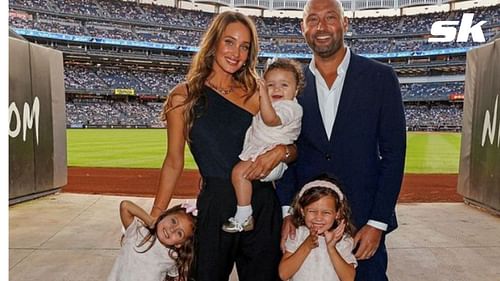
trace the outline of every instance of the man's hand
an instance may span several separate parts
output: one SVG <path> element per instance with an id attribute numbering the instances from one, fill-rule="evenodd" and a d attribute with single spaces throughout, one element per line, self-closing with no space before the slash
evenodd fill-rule
<path id="1" fill-rule="evenodd" d="M 279 145 L 271 150 L 257 157 L 256 159 L 244 173 L 246 179 L 251 180 L 261 179 L 266 177 L 282 160 L 285 154 L 285 149 L 284 145 Z"/>
<path id="2" fill-rule="evenodd" d="M 292 222 L 292 216 L 289 215 L 284 218 L 283 221 L 281 234 L 281 238 L 280 247 L 283 253 L 287 252 L 286 251 L 285 243 L 288 237 L 290 237 L 290 239 L 295 239 L 296 231 L 296 229 Z"/>
<path id="3" fill-rule="evenodd" d="M 359 260 L 365 260 L 371 258 L 375 253 L 379 246 L 381 239 L 382 235 L 382 231 L 369 225 L 365 225 L 357 232 L 354 238 L 354 247 L 357 248 L 356 252 L 354 253 L 355 257 Z"/>

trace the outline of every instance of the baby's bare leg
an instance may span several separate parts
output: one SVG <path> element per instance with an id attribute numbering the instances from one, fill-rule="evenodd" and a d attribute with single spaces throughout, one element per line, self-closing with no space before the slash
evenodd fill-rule
<path id="1" fill-rule="evenodd" d="M 232 233 L 252 230 L 254 226 L 254 221 L 252 216 L 253 212 L 251 204 L 252 190 L 252 183 L 244 177 L 244 174 L 247 169 L 252 163 L 251 161 L 241 161 L 236 164 L 232 171 L 232 184 L 233 184 L 237 200 L 236 212 L 233 217 L 229 218 L 227 222 L 222 225 L 222 230 L 226 232 Z"/>
<path id="2" fill-rule="evenodd" d="M 246 206 L 251 204 L 252 190 L 252 186 L 251 181 L 247 180 L 244 176 L 244 172 L 249 168 L 252 163 L 251 161 L 241 161 L 236 164 L 232 171 L 232 183 L 234 187 L 237 200 L 237 204 L 240 206 Z"/>

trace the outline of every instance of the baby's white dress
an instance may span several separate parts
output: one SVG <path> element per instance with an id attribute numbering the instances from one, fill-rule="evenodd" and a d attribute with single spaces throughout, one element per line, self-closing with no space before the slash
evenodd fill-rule
<path id="1" fill-rule="evenodd" d="M 249 160 L 254 161 L 260 155 L 272 149 L 276 146 L 280 144 L 288 145 L 293 143 L 299 136 L 301 128 L 301 122 L 303 111 L 296 99 L 292 100 L 281 100 L 273 103 L 272 105 L 280 119 L 282 124 L 278 126 L 271 127 L 266 125 L 262 119 L 260 112 L 253 117 L 252 123 L 246 133 L 242 152 L 239 156 L 240 160 L 247 161 Z M 282 162 L 262 181 L 270 181 L 279 179 L 287 168 L 286 164 Z"/>

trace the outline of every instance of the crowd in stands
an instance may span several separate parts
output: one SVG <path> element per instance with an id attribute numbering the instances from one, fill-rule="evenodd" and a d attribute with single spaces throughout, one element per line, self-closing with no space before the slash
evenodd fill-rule
<path id="1" fill-rule="evenodd" d="M 177 84 L 184 78 L 184 74 L 172 73 L 168 73 L 163 71 L 128 69 L 124 69 L 104 67 L 91 67 L 65 64 L 65 84 L 66 90 L 86 90 L 91 93 L 94 90 L 109 90 L 110 93 L 113 89 L 134 89 L 135 93 L 139 95 L 152 95 L 165 96 L 172 87 Z"/>
<path id="2" fill-rule="evenodd" d="M 91 94 L 93 90 L 103 90 L 107 89 L 109 94 L 113 88 L 132 88 L 138 96 L 145 95 L 165 96 L 173 86 L 185 79 L 183 74 L 168 73 L 164 71 L 146 70 L 131 70 L 100 67 L 93 67 L 77 65 L 65 65 L 65 85 L 67 92 L 82 89 Z M 162 127 L 163 125 L 158 118 L 161 108 L 161 103 L 128 102 L 108 100 L 108 101 L 82 99 L 78 100 L 72 100 L 67 103 L 67 127 L 104 126 L 129 126 Z M 406 112 L 408 130 L 428 130 L 443 129 L 454 130 L 460 127 L 462 110 L 460 106 L 424 106 L 406 105 Z M 401 93 L 405 102 L 448 101 L 451 94 L 463 94 L 463 82 L 435 82 L 425 83 L 401 84 Z"/>
<path id="3" fill-rule="evenodd" d="M 427 100 L 431 101 L 434 100 L 448 100 L 451 94 L 464 94 L 464 82 L 435 82 L 433 83 L 421 83 L 405 84 L 401 84 L 401 93 L 404 101 L 423 101 Z"/>
<path id="4" fill-rule="evenodd" d="M 98 77 L 96 73 L 84 67 L 78 66 L 73 66 L 65 65 L 64 73 L 65 87 L 67 89 L 83 89 L 104 90 L 110 87 L 99 77 Z"/>
<path id="5" fill-rule="evenodd" d="M 163 26 L 191 28 L 204 30 L 213 17 L 213 13 L 180 9 L 168 6 L 142 3 L 138 4 L 134 1 L 106 0 L 9 0 L 10 5 L 20 6 L 72 15 L 91 16 L 120 20 L 153 23 Z M 460 20 L 463 11 L 452 11 L 397 17 L 357 18 L 351 20 L 351 33 L 356 34 L 383 34 L 428 32 L 432 23 L 438 20 Z M 300 36 L 299 18 L 253 17 L 262 36 L 288 36 L 293 35 Z M 474 13 L 477 21 L 486 20 L 488 25 L 498 25 L 500 22 L 498 8 L 493 7 L 487 8 L 481 7 L 467 10 L 469 12 Z"/>
<path id="6" fill-rule="evenodd" d="M 133 126 L 155 128 L 161 128 L 165 126 L 160 119 L 160 115 L 162 108 L 162 104 L 158 102 L 143 103 L 139 102 L 99 101 L 99 102 L 83 100 L 74 100 L 66 103 L 67 127 L 72 128 L 99 127 L 112 127 L 110 126 L 122 127 Z M 462 107 L 458 105 L 406 105 L 405 108 L 406 121 L 408 130 L 460 130 L 462 122 Z"/>
<path id="7" fill-rule="evenodd" d="M 400 17 L 389 17 L 384 16 L 384 17 L 358 18 L 350 19 L 350 28 L 353 34 L 361 35 L 362 34 L 371 34 L 388 35 L 398 33 L 402 24 Z"/>
<path id="8" fill-rule="evenodd" d="M 113 88 L 132 88 L 138 96 L 144 95 L 163 96 L 167 95 L 170 89 L 184 79 L 184 74 L 156 71 L 152 69 L 132 70 L 101 67 L 93 67 L 78 65 L 65 65 L 65 86 L 67 91 L 78 90 L 84 90 L 88 93 L 107 89 L 109 95 Z M 425 83 L 401 84 L 401 92 L 406 105 L 407 126 L 409 130 L 432 130 L 441 129 L 454 130 L 460 127 L 462 110 L 460 106 L 424 106 L 408 105 L 408 103 L 436 101 L 448 101 L 451 94 L 463 94 L 463 82 L 435 82 Z M 158 118 L 161 108 L 161 103 L 149 103 L 114 101 L 110 100 L 104 102 L 95 100 L 81 99 L 67 102 L 67 127 L 98 126 L 129 126 L 162 127 L 163 125 Z"/>
<path id="9" fill-rule="evenodd" d="M 256 25 L 257 30 L 261 36 L 266 37 L 279 37 L 283 36 L 292 37 L 302 37 L 301 33 L 300 24 L 301 19 L 295 18 L 290 18 L 282 17 L 284 18 L 272 17 L 252 17 Z"/>
<path id="10" fill-rule="evenodd" d="M 162 104 L 157 102 L 153 103 L 125 102 L 102 101 L 96 102 L 84 100 L 74 100 L 66 102 L 67 127 L 72 128 L 98 127 L 103 126 L 120 126 L 125 127 L 129 126 L 133 127 L 135 126 L 157 128 L 164 127 L 163 123 L 160 119 L 160 113 L 162 108 Z"/>
<path id="11" fill-rule="evenodd" d="M 102 10 L 99 9 L 92 0 L 76 0 L 74 1 L 61 0 L 57 1 L 52 1 L 55 9 L 49 9 L 58 12 L 68 14 L 74 14 L 86 16 L 97 16 L 102 15 L 101 12 Z M 45 1 L 48 2 L 50 1 Z"/>
<path id="12" fill-rule="evenodd" d="M 355 52 L 363 54 L 368 54 L 373 53 L 377 54 L 390 52 L 393 43 L 390 39 L 386 38 L 367 38 L 365 39 L 362 38 L 358 39 L 353 39 L 346 42 L 350 48 L 352 48 Z"/>
<path id="13" fill-rule="evenodd" d="M 179 9 L 167 6 L 117 0 L 9 0 L 9 26 L 57 33 L 115 39 L 163 43 L 196 47 L 206 27 L 213 17 L 212 13 Z M 432 23 L 439 20 L 460 20 L 464 12 L 474 12 L 474 23 L 484 20 L 488 22 L 482 27 L 487 41 L 495 36 L 500 29 L 500 5 L 459 11 L 394 17 L 360 18 L 350 19 L 350 27 L 345 41 L 354 52 L 362 54 L 382 54 L 394 52 L 411 52 L 478 45 L 472 42 L 458 43 L 428 43 L 427 38 Z M 131 68 L 127 69 L 83 65 L 65 64 L 65 88 L 70 91 L 91 93 L 101 91 L 108 95 L 116 88 L 133 89 L 137 96 L 165 96 L 172 87 L 184 79 L 184 75 L 176 71 Z M 71 99 L 67 103 L 67 125 L 73 127 L 96 126 L 136 126 L 163 127 L 158 117 L 161 110 L 161 103 L 139 101 Z M 408 102 L 447 101 L 450 94 L 463 93 L 463 82 L 401 84 L 402 99 L 406 102 L 406 116 L 409 130 L 416 130 L 456 128 L 461 125 L 462 106 L 446 105 L 408 105 Z M 261 48 L 263 52 L 297 54 L 309 53 L 309 49 L 303 39 L 300 30 L 300 18 L 287 18 L 253 17 L 260 36 Z M 125 50 L 117 49 L 112 52 L 131 56 L 157 56 L 163 58 L 179 59 L 176 54 L 161 54 L 150 52 L 146 49 Z M 90 45 L 83 50 L 106 54 L 111 51 Z M 180 55 L 181 59 L 187 59 L 190 55 Z"/>
<path id="14" fill-rule="evenodd" d="M 160 72 L 160 73 L 152 71 L 139 71 L 135 70 L 131 72 L 137 79 L 143 83 L 150 89 L 152 93 L 159 95 L 166 95 L 173 87 L 179 83 L 184 79 L 184 75 L 175 73 L 170 73 Z"/>
<path id="15" fill-rule="evenodd" d="M 39 14 L 38 21 L 34 22 L 34 29 L 37 29 L 55 33 L 74 34 L 85 34 L 85 29 L 80 22 L 74 19 L 70 18 L 65 18 L 55 17 L 48 15 L 43 14 Z"/>
<path id="16" fill-rule="evenodd" d="M 176 29 L 174 30 L 170 29 L 166 29 L 158 27 L 152 28 L 147 28 L 141 27 L 136 29 L 136 33 L 138 37 L 141 41 L 153 42 L 164 43 L 172 43 L 178 45 L 193 46 L 197 46 L 202 35 L 202 32 L 197 30 L 188 30 Z"/>
<path id="17" fill-rule="evenodd" d="M 137 39 L 136 33 L 132 32 L 130 25 L 126 25 L 114 23 L 110 24 L 103 25 L 102 22 L 88 21 L 85 25 L 87 32 L 85 35 L 88 35 L 94 37 L 106 38 L 115 39 L 132 40 Z"/>
<path id="18" fill-rule="evenodd" d="M 138 95 L 154 95 L 165 96 L 171 88 L 180 82 L 184 79 L 184 73 L 151 70 L 125 69 L 105 67 L 93 67 L 65 64 L 65 85 L 66 89 L 75 89 L 98 90 L 121 88 L 130 89 L 134 89 Z M 463 82 L 435 82 L 431 83 L 423 83 L 401 84 L 401 92 L 404 101 L 441 100 L 448 100 L 450 94 L 461 94 L 464 90 L 464 86 Z"/>
<path id="19" fill-rule="evenodd" d="M 204 12 L 179 9 L 162 5 L 140 4 L 130 1 L 106 0 L 9 0 L 10 8 L 20 10 L 24 7 L 36 8 L 41 11 L 33 14 L 32 19 L 9 17 L 10 26 L 14 27 L 76 35 L 84 35 L 93 37 L 167 43 L 178 45 L 197 46 L 204 30 L 214 14 Z M 422 32 L 428 34 L 433 22 L 440 20 L 459 20 L 464 11 L 446 12 L 395 17 L 355 18 L 351 20 L 349 35 L 346 39 L 347 43 L 357 53 L 365 54 L 409 51 L 410 52 L 449 48 L 474 46 L 479 44 L 471 41 L 460 43 L 428 43 L 426 37 L 418 34 Z M 300 18 L 254 17 L 262 43 L 261 48 L 263 52 L 286 53 L 308 53 L 309 50 L 300 33 Z M 487 41 L 495 36 L 500 25 L 500 5 L 492 7 L 485 7 L 466 10 L 475 14 L 474 23 L 484 19 L 488 22 L 482 27 Z M 61 17 L 44 14 L 43 11 L 60 13 Z M 86 18 L 92 15 L 96 18 Z"/>
<path id="20" fill-rule="evenodd" d="M 452 130 L 459 131 L 462 125 L 462 118 L 463 110 L 462 106 L 458 105 L 406 105 L 405 108 L 406 123 L 408 130 L 414 131 L 431 130 Z"/>
<path id="21" fill-rule="evenodd" d="M 9 0 L 9 6 L 13 5 L 14 4 L 25 7 L 30 8 L 35 8 L 43 10 L 52 10 L 47 6 L 47 2 L 49 1 L 43 0 Z"/>

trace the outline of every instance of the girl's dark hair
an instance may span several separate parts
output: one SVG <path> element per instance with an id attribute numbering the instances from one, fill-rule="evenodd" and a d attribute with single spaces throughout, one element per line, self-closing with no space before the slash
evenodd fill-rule
<path id="1" fill-rule="evenodd" d="M 286 71 L 290 71 L 294 75 L 296 82 L 297 94 L 300 94 L 304 88 L 305 84 L 305 78 L 302 65 L 298 62 L 294 60 L 290 59 L 280 58 L 274 58 L 267 62 L 263 77 L 265 78 L 266 74 L 272 70 L 281 69 Z"/>
<path id="2" fill-rule="evenodd" d="M 193 234 L 178 248 L 174 246 L 169 246 L 169 256 L 175 261 L 179 276 L 174 278 L 167 275 L 165 281 L 188 281 L 188 273 L 194 257 L 194 237 L 196 222 L 196 217 L 189 213 L 187 213 L 185 208 L 180 205 L 176 205 L 160 214 L 154 223 L 152 227 L 145 225 L 144 226 L 150 231 L 136 247 L 140 247 L 149 242 L 149 246 L 143 251 L 141 253 L 148 251 L 153 246 L 156 241 L 156 236 L 157 226 L 160 221 L 167 216 L 174 214 L 179 214 L 184 215 L 191 221 L 193 229 Z"/>
<path id="3" fill-rule="evenodd" d="M 346 224 L 345 233 L 349 234 L 352 238 L 354 235 L 356 230 L 351 219 L 351 211 L 345 193 L 341 190 L 343 190 L 338 181 L 330 177 L 322 176 L 314 180 L 328 181 L 337 186 L 342 192 L 344 196 L 343 200 L 340 200 L 339 195 L 333 189 L 322 186 L 315 186 L 305 191 L 300 198 L 298 193 L 292 204 L 293 212 L 292 218 L 293 224 L 297 227 L 305 225 L 304 216 L 303 218 L 302 210 L 309 205 L 326 196 L 330 196 L 334 198 L 335 202 L 335 206 L 338 217 L 330 229 L 331 230 L 337 227 L 342 219 Z"/>

